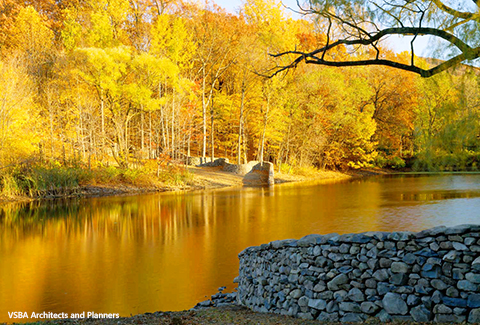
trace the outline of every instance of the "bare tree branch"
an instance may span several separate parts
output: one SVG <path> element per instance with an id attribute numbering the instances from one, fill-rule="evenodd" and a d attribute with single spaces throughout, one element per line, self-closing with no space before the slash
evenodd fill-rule
<path id="1" fill-rule="evenodd" d="M 347 66 L 378 65 L 388 66 L 416 73 L 424 77 L 429 77 L 446 70 L 466 60 L 472 60 L 480 57 L 480 47 L 472 47 L 468 42 L 468 38 L 456 29 L 460 26 L 467 27 L 474 31 L 472 23 L 480 21 L 480 12 L 465 12 L 457 10 L 446 5 L 440 0 L 410 0 L 406 1 L 384 0 L 382 5 L 375 1 L 364 0 L 369 7 L 361 6 L 364 2 L 348 1 L 336 3 L 336 7 L 332 7 L 329 1 L 310 1 L 309 9 L 299 8 L 304 12 L 325 18 L 328 22 L 325 45 L 310 52 L 290 51 L 270 55 L 275 58 L 286 57 L 292 55 L 297 57 L 289 64 L 275 67 L 272 71 L 272 76 L 296 67 L 301 63 L 343 67 Z M 458 49 L 461 53 L 430 69 L 424 69 L 415 65 L 414 43 L 418 36 L 433 36 L 444 40 Z M 391 35 L 413 36 L 410 46 L 410 65 L 381 58 L 378 43 L 382 39 Z M 337 61 L 328 57 L 328 52 L 342 45 L 348 48 L 362 46 L 370 46 L 376 53 L 374 59 L 358 59 L 350 50 L 351 60 Z M 333 37 L 333 26 L 337 26 L 341 37 Z M 378 13 L 388 20 L 377 23 Z M 472 0 L 476 3 L 480 0 Z M 384 29 L 379 28 L 386 25 Z"/>

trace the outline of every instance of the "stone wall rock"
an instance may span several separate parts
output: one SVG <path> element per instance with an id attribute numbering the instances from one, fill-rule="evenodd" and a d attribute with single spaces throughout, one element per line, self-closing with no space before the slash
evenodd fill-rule
<path id="1" fill-rule="evenodd" d="M 234 173 L 240 175 L 245 175 L 251 171 L 255 165 L 259 164 L 259 162 L 257 161 L 251 161 L 246 164 L 241 164 L 239 165 L 235 164 L 231 164 L 229 163 L 224 165 L 223 169 L 224 171 Z"/>
<path id="2" fill-rule="evenodd" d="M 243 185 L 274 185 L 274 167 L 272 163 L 268 162 L 264 162 L 262 163 L 258 163 L 252 167 L 252 169 L 250 172 L 246 173 L 243 179 Z"/>
<path id="3" fill-rule="evenodd" d="M 463 225 L 455 227 L 438 227 L 417 233 L 409 232 L 369 232 L 361 234 L 348 234 L 310 235 L 298 240 L 291 239 L 273 242 L 256 247 L 249 247 L 239 254 L 240 264 L 239 275 L 236 279 L 238 286 L 237 302 L 255 311 L 276 313 L 307 319 L 316 319 L 325 321 L 360 322 L 374 316 L 383 322 L 395 321 L 440 322 L 459 323 L 467 321 L 471 323 L 480 322 L 480 225 Z"/>
<path id="4" fill-rule="evenodd" d="M 215 167 L 224 166 L 229 163 L 229 160 L 226 158 L 217 158 L 212 161 L 212 159 L 207 157 L 203 158 L 202 159 L 201 157 L 197 159 L 200 159 L 201 163 L 196 166 L 201 167 Z"/>

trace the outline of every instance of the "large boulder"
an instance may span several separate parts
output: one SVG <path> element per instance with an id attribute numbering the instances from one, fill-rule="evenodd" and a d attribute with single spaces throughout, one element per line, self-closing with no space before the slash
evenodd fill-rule
<path id="1" fill-rule="evenodd" d="M 274 167 L 272 163 L 268 162 L 261 162 L 263 163 L 258 163 L 253 166 L 252 170 L 245 174 L 243 181 L 243 184 L 248 186 L 267 185 L 274 185 Z"/>

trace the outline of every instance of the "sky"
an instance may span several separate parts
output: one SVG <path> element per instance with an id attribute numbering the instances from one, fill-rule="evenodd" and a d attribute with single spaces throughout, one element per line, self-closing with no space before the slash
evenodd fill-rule
<path id="1" fill-rule="evenodd" d="M 432 43 L 436 41 L 429 37 L 417 37 L 414 46 L 416 55 L 426 57 L 433 57 L 435 56 L 430 49 L 433 48 Z M 411 37 L 400 37 L 391 36 L 388 41 L 388 44 L 391 49 L 398 53 L 410 50 L 410 45 Z M 234 13 L 238 12 L 239 8 L 242 7 L 244 0 L 214 0 L 215 3 L 221 7 L 225 8 L 229 12 Z M 286 6 L 294 9 L 298 9 L 297 2 L 296 0 L 282 0 L 282 3 Z M 292 11 L 292 17 L 300 17 Z"/>

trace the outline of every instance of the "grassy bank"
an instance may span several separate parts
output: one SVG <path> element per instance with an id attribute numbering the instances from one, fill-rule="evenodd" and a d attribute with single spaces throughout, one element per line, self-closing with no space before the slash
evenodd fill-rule
<path id="1" fill-rule="evenodd" d="M 111 166 L 99 165 L 90 168 L 81 164 L 61 164 L 57 162 L 45 164 L 35 163 L 25 163 L 6 168 L 0 170 L 0 201 L 9 201 L 78 196 L 101 196 L 133 193 L 203 189 L 212 189 L 226 187 L 242 187 L 243 176 L 227 172 L 215 167 L 207 168 L 189 167 L 179 164 L 172 163 L 160 165 L 156 161 L 152 160 L 127 169 Z M 287 165 L 283 165 L 275 170 L 275 183 L 315 181 L 320 180 L 332 181 L 343 180 L 358 176 L 366 176 L 386 173 L 381 170 L 355 170 L 349 173 L 321 170 L 311 167 L 294 167 Z"/>
<path id="2" fill-rule="evenodd" d="M 102 195 L 100 188 L 104 188 L 106 192 L 137 192 L 171 190 L 185 188 L 193 184 L 193 176 L 185 168 L 172 164 L 160 167 L 153 160 L 135 168 L 125 169 L 113 166 L 97 166 L 93 168 L 75 164 L 63 165 L 58 163 L 46 164 L 23 164 L 1 170 L 0 175 L 0 198 L 4 200 L 15 200 L 60 197 L 83 195 L 93 192 Z"/>

